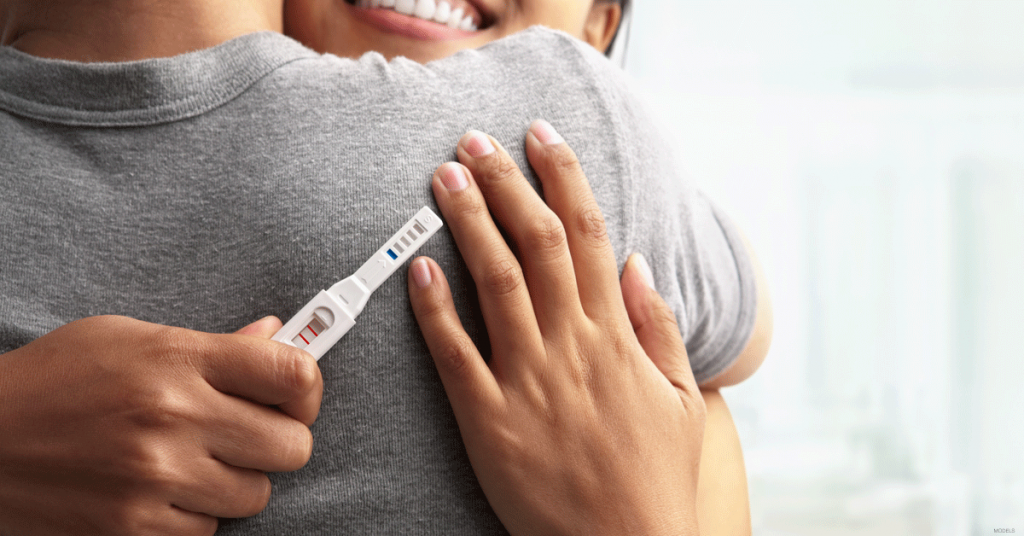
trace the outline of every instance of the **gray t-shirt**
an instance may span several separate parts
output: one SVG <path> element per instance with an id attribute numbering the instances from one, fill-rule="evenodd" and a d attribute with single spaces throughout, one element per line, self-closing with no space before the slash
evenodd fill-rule
<path id="1" fill-rule="evenodd" d="M 0 49 L 0 341 L 0 352 L 17 348 L 74 319 L 109 313 L 210 332 L 230 332 L 268 313 L 286 320 L 319 291 L 351 273 L 424 204 L 435 207 L 428 184 L 437 165 L 455 159 L 455 143 L 468 128 L 484 130 L 503 142 L 525 171 L 524 135 L 531 119 L 547 118 L 578 153 L 605 215 L 620 267 L 630 252 L 645 253 L 660 291 L 677 313 L 697 380 L 708 379 L 731 364 L 750 337 L 755 311 L 754 277 L 735 229 L 681 176 L 619 71 L 589 47 L 562 33 L 535 28 L 479 49 L 425 65 L 370 53 L 355 61 L 318 55 L 280 34 L 251 34 L 207 50 L 171 58 L 119 64 L 83 64 L 34 58 L 9 48 Z M 504 532 L 479 488 L 465 454 L 453 415 L 409 306 L 404 275 L 396 275 L 379 287 L 347 336 L 320 361 L 326 389 L 310 463 L 298 472 L 273 475 L 274 494 L 268 509 L 253 518 L 223 522 L 221 534 L 484 534 Z M 448 275 L 463 322 L 487 355 L 486 336 L 470 278 L 449 233 L 444 229 L 420 250 L 438 261 Z"/>

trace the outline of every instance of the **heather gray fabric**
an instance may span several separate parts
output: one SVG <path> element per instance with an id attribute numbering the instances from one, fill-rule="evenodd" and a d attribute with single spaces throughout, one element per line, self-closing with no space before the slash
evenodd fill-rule
<path id="1" fill-rule="evenodd" d="M 600 55 L 564 34 L 535 28 L 480 49 L 424 66 L 371 53 L 356 61 L 320 56 L 283 36 L 267 33 L 245 36 L 212 49 L 168 59 L 122 64 L 81 64 L 37 59 L 7 48 L 0 53 L 0 352 L 17 348 L 71 320 L 109 313 L 210 332 L 229 332 L 269 313 L 286 319 L 321 289 L 350 274 L 423 205 L 435 207 L 428 183 L 435 167 L 455 157 L 454 144 L 468 128 L 480 129 L 497 137 L 526 170 L 523 138 L 532 118 L 547 118 L 578 152 L 606 217 L 620 267 L 630 252 L 643 252 L 649 260 L 659 289 L 677 311 L 697 378 L 706 379 L 727 367 L 742 349 L 753 326 L 755 295 L 751 266 L 731 225 L 677 172 L 619 72 Z M 326 389 L 311 463 L 297 473 L 274 475 L 274 494 L 268 510 L 254 518 L 224 522 L 220 533 L 253 535 L 372 534 L 487 534 L 504 532 L 476 483 L 448 403 L 409 306 L 404 268 L 376 291 L 351 332 L 320 361 Z M 420 251 L 437 260 L 448 274 L 464 323 L 481 345 L 487 346 L 472 285 L 449 233 L 443 230 Z"/>

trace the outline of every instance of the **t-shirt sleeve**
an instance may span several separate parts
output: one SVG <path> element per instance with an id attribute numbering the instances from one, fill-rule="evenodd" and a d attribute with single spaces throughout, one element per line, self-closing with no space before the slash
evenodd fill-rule
<path id="1" fill-rule="evenodd" d="M 751 261 L 738 230 L 726 215 L 683 175 L 650 113 L 637 97 L 624 73 L 604 58 L 580 43 L 608 106 L 611 128 L 617 135 L 616 145 L 624 158 L 623 212 L 626 235 L 622 237 L 625 249 L 616 253 L 621 267 L 628 255 L 635 252 L 642 253 L 650 264 L 658 291 L 676 314 L 696 380 L 703 383 L 731 366 L 743 350 L 752 332 L 756 314 L 756 281 Z"/>
<path id="2" fill-rule="evenodd" d="M 605 218 L 620 270 L 631 253 L 641 252 L 651 265 L 657 289 L 676 314 L 696 379 L 702 383 L 727 368 L 738 356 L 752 332 L 756 304 L 755 279 L 746 251 L 730 220 L 685 178 L 651 115 L 640 102 L 623 72 L 590 46 L 562 32 L 535 27 L 477 49 L 462 52 L 450 58 L 429 64 L 427 69 L 441 80 L 452 80 L 449 101 L 473 121 L 463 127 L 483 130 L 503 141 L 526 174 L 531 174 L 521 142 L 530 119 L 546 118 L 576 151 Z"/>

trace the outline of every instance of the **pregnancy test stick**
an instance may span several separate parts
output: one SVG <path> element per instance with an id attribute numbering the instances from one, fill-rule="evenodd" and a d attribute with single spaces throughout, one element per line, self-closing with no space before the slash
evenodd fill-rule
<path id="1" fill-rule="evenodd" d="M 440 218 L 428 207 L 424 207 L 352 275 L 340 281 L 327 290 L 322 290 L 279 330 L 271 339 L 305 350 L 318 360 L 354 326 L 356 316 L 362 311 L 372 292 L 414 254 L 416 250 L 443 226 Z"/>

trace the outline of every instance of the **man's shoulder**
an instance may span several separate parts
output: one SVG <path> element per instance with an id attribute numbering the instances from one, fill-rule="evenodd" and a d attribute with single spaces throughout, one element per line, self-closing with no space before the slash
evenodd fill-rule
<path id="1" fill-rule="evenodd" d="M 438 72 L 467 71 L 467 68 L 489 72 L 500 72 L 512 74 L 521 80 L 542 80 L 546 78 L 562 78 L 572 75 L 576 76 L 597 77 L 614 72 L 614 66 L 602 55 L 585 43 L 562 31 L 540 26 L 535 26 L 495 41 L 476 49 L 462 51 L 450 57 L 427 64 L 428 68 Z"/>
<path id="2" fill-rule="evenodd" d="M 466 84 L 468 98 L 489 90 L 492 95 L 505 93 L 528 86 L 534 89 L 546 89 L 562 87 L 574 80 L 590 80 L 622 76 L 621 72 L 603 56 L 588 45 L 564 32 L 540 26 L 535 26 L 474 49 L 467 49 L 450 56 L 424 64 L 402 57 L 387 60 L 379 53 L 369 52 L 358 58 L 341 58 L 327 53 L 282 66 L 275 74 L 275 84 L 293 86 L 315 86 L 325 84 L 335 88 L 348 88 L 373 84 L 375 88 L 416 83 L 425 92 L 431 83 Z"/>

